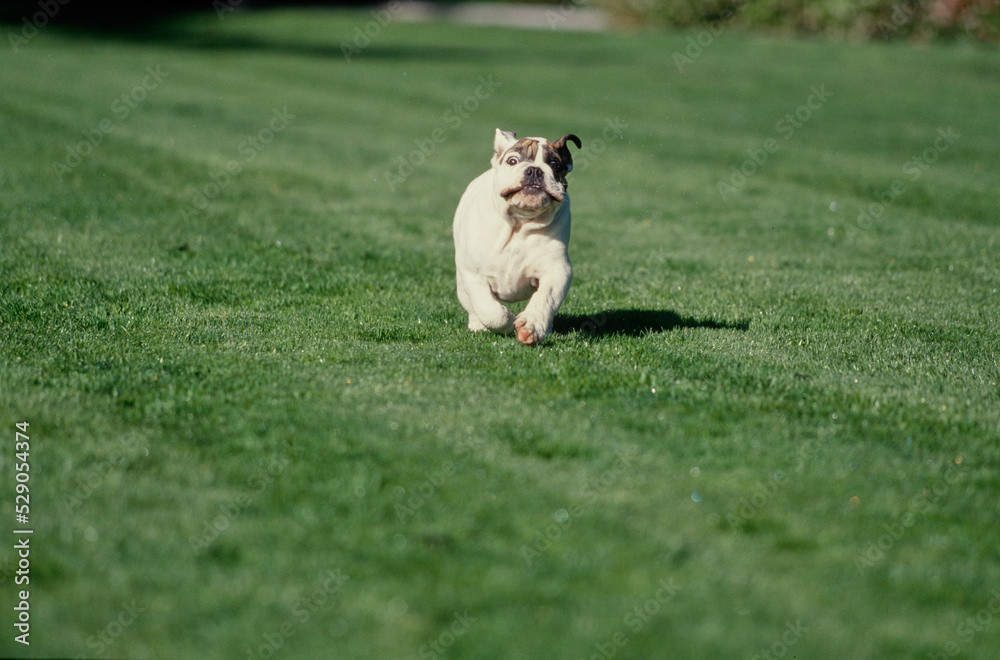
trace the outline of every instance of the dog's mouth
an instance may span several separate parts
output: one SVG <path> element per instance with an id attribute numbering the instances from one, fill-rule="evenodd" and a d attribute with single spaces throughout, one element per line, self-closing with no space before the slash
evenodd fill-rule
<path id="1" fill-rule="evenodd" d="M 531 196 L 544 195 L 549 197 L 556 201 L 563 201 L 563 195 L 540 186 L 536 185 L 516 185 L 503 190 L 500 194 L 506 201 L 510 201 L 518 193 Z"/>

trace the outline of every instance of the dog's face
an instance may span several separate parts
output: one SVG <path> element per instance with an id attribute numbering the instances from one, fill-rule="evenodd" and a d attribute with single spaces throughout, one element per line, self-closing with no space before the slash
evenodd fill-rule
<path id="1" fill-rule="evenodd" d="M 566 142 L 571 140 L 579 149 L 583 145 L 577 136 L 569 134 L 552 143 L 543 138 L 525 138 L 518 140 L 514 133 L 497 129 L 494 144 L 494 156 L 491 162 L 495 171 L 496 191 L 510 209 L 523 216 L 540 216 L 558 207 L 565 198 L 567 186 L 566 174 L 572 170 L 572 158 Z"/>

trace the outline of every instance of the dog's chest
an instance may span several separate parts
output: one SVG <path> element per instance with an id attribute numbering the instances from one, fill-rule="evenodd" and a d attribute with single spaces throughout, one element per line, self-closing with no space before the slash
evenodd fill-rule
<path id="1" fill-rule="evenodd" d="M 520 232 L 514 232 L 492 255 L 486 265 L 485 274 L 495 297 L 504 302 L 512 302 L 528 299 L 538 288 L 538 262 L 541 257 L 540 250 L 542 246 L 536 237 L 527 236 Z"/>

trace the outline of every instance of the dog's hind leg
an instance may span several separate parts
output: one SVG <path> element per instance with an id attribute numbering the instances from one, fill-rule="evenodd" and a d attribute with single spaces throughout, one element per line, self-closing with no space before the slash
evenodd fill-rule
<path id="1" fill-rule="evenodd" d="M 474 277 L 463 277 L 462 272 L 457 273 L 457 292 L 459 300 L 468 313 L 469 317 L 468 328 L 473 331 L 489 330 L 496 333 L 507 334 L 513 332 L 513 325 L 514 315 L 495 298 L 487 282 Z"/>

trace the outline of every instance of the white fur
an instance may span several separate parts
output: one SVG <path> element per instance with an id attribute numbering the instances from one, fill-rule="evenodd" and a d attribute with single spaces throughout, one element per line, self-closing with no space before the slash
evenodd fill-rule
<path id="1" fill-rule="evenodd" d="M 532 138 L 540 143 L 535 158 L 528 162 L 507 163 L 517 156 L 508 151 L 517 141 L 513 134 L 497 130 L 491 168 L 470 183 L 460 201 L 453 224 L 458 298 L 468 313 L 468 328 L 473 331 L 488 330 L 499 333 L 516 333 L 518 340 L 525 344 L 540 343 L 551 331 L 554 316 L 569 290 L 572 272 L 567 250 L 570 233 L 570 201 L 564 187 L 553 174 L 552 168 L 544 159 L 546 139 Z M 530 166 L 539 167 L 544 174 L 544 194 L 536 189 L 515 193 L 505 200 L 501 192 L 517 186 Z M 516 317 L 501 303 L 528 300 L 526 307 Z"/>

